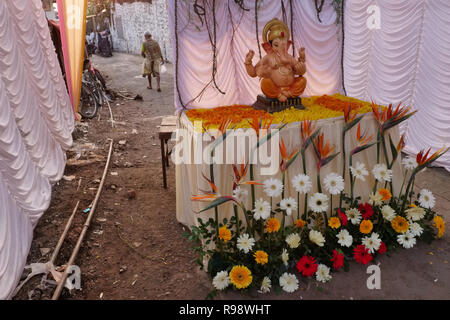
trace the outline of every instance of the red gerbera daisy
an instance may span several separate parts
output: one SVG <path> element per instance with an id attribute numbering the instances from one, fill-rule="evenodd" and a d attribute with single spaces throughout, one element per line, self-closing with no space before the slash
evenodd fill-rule
<path id="1" fill-rule="evenodd" d="M 363 245 L 359 245 L 354 248 L 354 257 L 357 263 L 364 264 L 364 265 L 369 263 L 373 258 L 368 249 Z"/>
<path id="2" fill-rule="evenodd" d="M 379 255 L 380 254 L 384 254 L 387 250 L 386 246 L 384 242 L 381 242 L 380 246 L 378 250 Z"/>
<path id="3" fill-rule="evenodd" d="M 344 263 L 344 254 L 343 256 L 342 252 L 338 252 L 335 248 L 333 251 L 333 256 L 331 260 L 333 263 L 333 268 L 337 270 L 341 269 L 343 267 Z"/>
<path id="4" fill-rule="evenodd" d="M 316 262 L 315 258 L 311 256 L 303 256 L 303 257 L 299 259 L 296 266 L 299 272 L 303 274 L 303 276 L 308 277 L 313 276 L 316 272 L 318 268 L 318 264 Z"/>
<path id="5" fill-rule="evenodd" d="M 364 219 L 368 219 L 372 216 L 374 212 L 372 206 L 368 203 L 364 203 L 366 204 L 360 204 L 359 206 L 359 210 L 363 218 Z"/>
<path id="6" fill-rule="evenodd" d="M 338 210 L 338 214 L 339 218 L 341 221 L 342 226 L 346 226 L 348 221 L 346 214 L 339 209 Z"/>

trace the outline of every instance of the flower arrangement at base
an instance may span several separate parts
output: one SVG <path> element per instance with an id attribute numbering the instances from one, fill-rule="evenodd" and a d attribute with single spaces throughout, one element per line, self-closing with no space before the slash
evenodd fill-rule
<path id="1" fill-rule="evenodd" d="M 211 191 L 201 190 L 203 194 L 191 196 L 193 201 L 207 201 L 206 205 L 198 212 L 215 212 L 206 221 L 199 218 L 197 223 L 186 236 L 195 244 L 194 249 L 199 255 L 197 263 L 211 275 L 214 290 L 209 297 L 225 290 L 247 290 L 256 289 L 260 294 L 285 292 L 292 293 L 299 289 L 298 276 L 325 283 L 333 279 L 333 272 L 349 271 L 351 261 L 364 265 L 374 262 L 379 256 L 395 250 L 412 248 L 421 240 L 428 242 L 442 237 L 445 231 L 445 221 L 433 209 L 436 199 L 430 190 L 423 189 L 416 195 L 413 191 L 416 175 L 448 150 L 441 149 L 429 156 L 430 150 L 421 152 L 414 158 L 402 161 L 406 171 L 401 190 L 393 190 L 393 175 L 392 166 L 401 151 L 403 136 L 397 146 L 393 142 L 388 130 L 409 117 L 408 109 L 399 108 L 374 109 L 375 118 L 379 126 L 378 143 L 370 143 L 366 133 L 362 134 L 358 118 L 349 108 L 345 108 L 347 134 L 357 131 L 357 147 L 343 152 L 343 174 L 328 173 L 322 181 L 319 171 L 333 161 L 339 152 L 332 154 L 334 147 L 327 142 L 323 133 L 313 129 L 313 124 L 307 120 L 301 124 L 300 146 L 288 151 L 283 141 L 280 145 L 280 177 L 269 177 L 263 182 L 255 182 L 250 164 L 250 180 L 246 180 L 247 165 L 242 165 L 240 172 L 234 164 L 233 169 L 236 177 L 231 190 L 219 190 L 214 183 L 214 168 L 211 163 L 209 177 L 202 175 L 211 187 Z M 379 146 L 379 161 L 368 170 L 368 164 L 359 162 L 352 166 L 352 156 L 374 145 Z M 353 192 L 354 183 L 365 183 L 370 170 L 376 182 L 368 194 L 355 196 Z M 307 150 L 316 155 L 317 177 L 312 177 L 306 172 L 305 155 Z M 232 202 L 234 214 L 224 218 L 220 212 L 222 204 Z M 279 132 L 283 126 L 275 133 L 270 133 L 258 141 L 255 149 Z M 350 177 L 350 195 L 344 190 L 345 182 L 344 177 Z M 288 180 L 288 171 L 297 166 L 297 174 Z M 386 141 L 389 141 L 390 153 L 386 151 Z M 260 188 L 258 199 L 255 195 L 256 188 Z M 340 200 L 333 203 L 333 195 Z M 264 126 L 261 118 L 259 125 Z"/>

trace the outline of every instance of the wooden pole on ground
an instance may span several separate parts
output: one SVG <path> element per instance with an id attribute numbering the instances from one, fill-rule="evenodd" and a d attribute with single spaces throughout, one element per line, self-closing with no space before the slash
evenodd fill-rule
<path id="1" fill-rule="evenodd" d="M 93 204 L 85 223 L 72 254 L 66 267 L 60 282 L 59 282 L 57 287 L 52 297 L 52 300 L 58 300 L 65 285 L 66 280 L 68 275 L 68 271 L 71 265 L 73 265 L 85 236 L 89 227 L 99 199 L 104 184 L 110 161 L 112 152 L 113 144 L 113 140 L 111 139 L 109 151 L 107 161 L 105 166 L 100 184 L 93 202 Z"/>

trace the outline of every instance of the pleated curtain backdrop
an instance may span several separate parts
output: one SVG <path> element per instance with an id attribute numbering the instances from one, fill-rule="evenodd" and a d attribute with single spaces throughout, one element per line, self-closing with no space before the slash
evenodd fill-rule
<path id="1" fill-rule="evenodd" d="M 326 0 L 318 20 L 314 0 L 288 1 L 258 1 L 258 33 L 256 33 L 255 1 L 242 1 L 243 11 L 235 1 L 202 0 L 196 1 L 168 0 L 169 22 L 172 34 L 174 51 L 178 41 L 178 53 L 174 52 L 178 78 L 178 91 L 175 87 L 175 105 L 178 112 L 183 109 L 181 101 L 189 108 L 211 108 L 224 105 L 241 104 L 252 104 L 260 91 L 259 78 L 250 78 L 246 73 L 243 62 L 248 51 L 255 50 L 254 64 L 260 59 L 256 35 L 262 40 L 261 34 L 265 24 L 274 17 L 284 20 L 293 33 L 296 57 L 301 46 L 306 47 L 307 81 L 305 96 L 325 94 L 343 93 L 341 71 L 341 26 L 336 24 L 336 13 L 331 0 Z M 419 112 L 400 127 L 401 132 L 406 134 L 406 152 L 416 154 L 421 149 L 431 147 L 435 151 L 445 145 L 450 145 L 450 0 L 345 0 L 344 11 L 344 53 L 343 57 L 344 83 L 347 95 L 376 103 L 397 105 L 400 101 Z M 210 39 L 214 40 L 213 3 L 215 3 L 216 27 L 215 34 L 217 70 L 214 83 L 212 79 L 213 52 Z M 450 171 L 450 152 L 435 163 Z M 207 13 L 199 18 L 194 9 L 196 3 L 201 6 L 197 13 Z M 380 22 L 379 28 L 371 22 Z M 261 47 L 261 55 L 265 54 Z"/>

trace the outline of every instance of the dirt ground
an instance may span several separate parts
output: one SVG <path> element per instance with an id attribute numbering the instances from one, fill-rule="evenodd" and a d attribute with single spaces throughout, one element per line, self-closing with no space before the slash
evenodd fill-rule
<path id="1" fill-rule="evenodd" d="M 73 225 L 56 262 L 58 266 L 67 262 L 88 214 L 82 212 L 93 202 L 102 175 L 109 147 L 108 137 L 114 139 L 114 149 L 108 174 L 92 223 L 75 263 L 81 268 L 82 290 L 69 292 L 65 288 L 61 299 L 204 299 L 212 289 L 211 281 L 205 272 L 199 270 L 195 262 L 196 255 L 190 250 L 190 243 L 181 236 L 187 228 L 176 221 L 174 165 L 168 169 L 168 190 L 162 187 L 160 144 L 157 132 L 162 116 L 174 114 L 173 99 L 173 67 L 169 63 L 167 73 L 162 75 L 161 93 L 146 89 L 147 83 L 140 75 L 141 60 L 139 56 L 115 53 L 112 58 L 92 57 L 95 66 L 106 76 L 108 87 L 133 97 L 138 94 L 144 97 L 142 101 L 119 98 L 111 103 L 116 128 L 111 128 L 108 108 L 104 107 L 95 119 L 84 121 L 78 125 L 74 147 L 68 152 L 68 159 L 78 159 L 78 165 L 67 165 L 65 176 L 75 176 L 71 181 L 63 179 L 54 186 L 51 205 L 36 227 L 28 262 L 44 262 L 48 260 L 77 201 L 81 203 Z M 431 245 L 421 243 L 414 248 L 397 252 L 379 259 L 381 271 L 381 290 L 369 290 L 366 285 L 368 275 L 365 267 L 352 263 L 349 273 L 334 273 L 332 282 L 320 286 L 314 281 L 300 280 L 300 289 L 294 294 L 277 294 L 261 295 L 256 292 L 243 295 L 233 292 L 218 295 L 219 299 L 450 299 L 450 238 L 448 230 L 442 240 L 436 241 Z M 436 197 L 436 211 L 443 215 L 448 227 L 450 212 L 450 175 L 445 169 L 426 169 L 417 181 L 417 187 L 431 189 Z M 50 299 L 53 290 L 31 290 L 39 284 L 39 276 L 22 288 L 16 299 Z M 79 160 L 95 160 L 89 164 L 81 165 Z"/>

